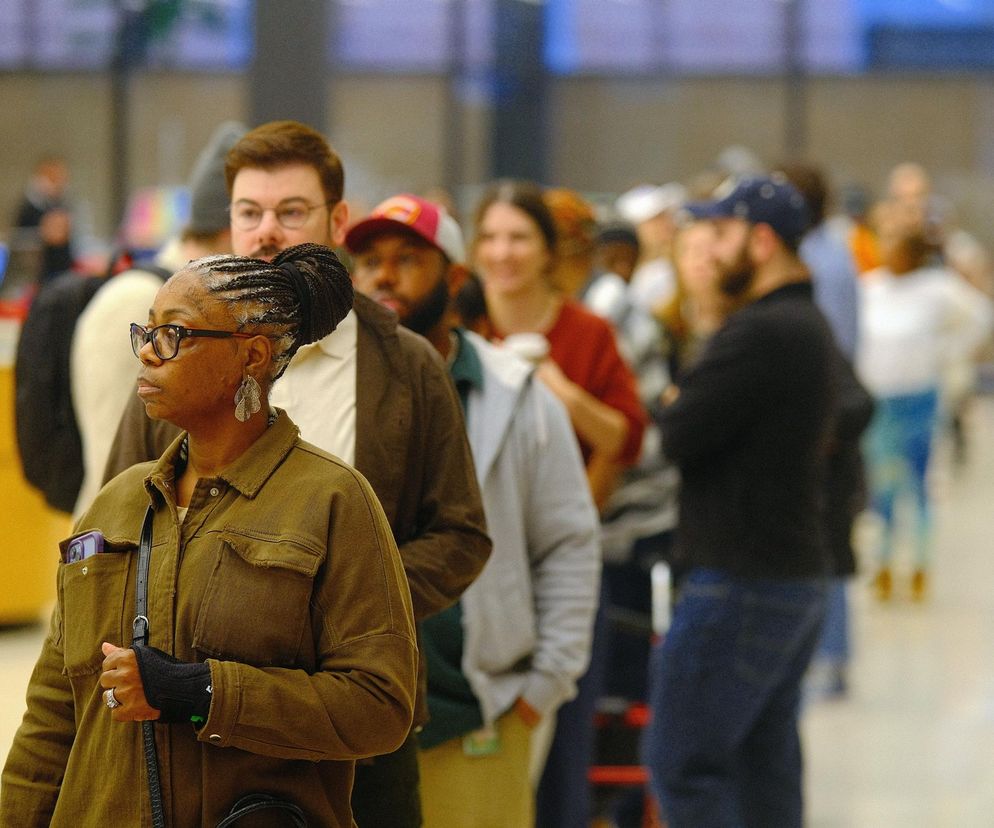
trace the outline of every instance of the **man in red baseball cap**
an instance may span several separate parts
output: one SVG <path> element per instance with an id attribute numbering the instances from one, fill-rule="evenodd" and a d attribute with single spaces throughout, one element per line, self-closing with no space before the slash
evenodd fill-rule
<path id="1" fill-rule="evenodd" d="M 465 248 L 460 228 L 450 214 L 438 205 L 413 195 L 401 194 L 390 198 L 378 205 L 368 217 L 354 225 L 346 234 L 346 246 L 355 256 L 353 275 L 359 290 L 397 313 L 404 326 L 428 338 L 440 350 L 444 350 L 438 337 L 448 338 L 448 333 L 439 326 L 450 300 L 465 282 L 468 271 L 465 265 Z"/>
<path id="2" fill-rule="evenodd" d="M 598 516 L 589 492 L 576 438 L 564 407 L 534 375 L 534 367 L 459 327 L 448 308 L 468 275 L 461 232 L 454 219 L 440 206 L 411 195 L 398 195 L 382 203 L 346 234 L 345 243 L 354 256 L 352 272 L 357 291 L 394 310 L 404 326 L 426 337 L 446 360 L 461 402 L 493 548 L 490 562 L 457 604 L 420 622 L 421 648 L 427 663 L 429 721 L 418 735 L 421 798 L 425 824 L 437 828 L 473 828 L 496 825 L 523 826 L 534 824 L 534 795 L 528 769 L 534 744 L 543 744 L 534 727 L 543 722 L 550 726 L 561 703 L 574 694 L 576 681 L 587 665 L 600 568 Z"/>

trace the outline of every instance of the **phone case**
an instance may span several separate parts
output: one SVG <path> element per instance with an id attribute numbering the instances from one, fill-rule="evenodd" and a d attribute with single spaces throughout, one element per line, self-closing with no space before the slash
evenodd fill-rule
<path id="1" fill-rule="evenodd" d="M 71 539 L 65 547 L 63 553 L 63 563 L 70 564 L 79 562 L 102 552 L 104 547 L 104 541 L 102 533 L 98 531 L 91 531 Z"/>

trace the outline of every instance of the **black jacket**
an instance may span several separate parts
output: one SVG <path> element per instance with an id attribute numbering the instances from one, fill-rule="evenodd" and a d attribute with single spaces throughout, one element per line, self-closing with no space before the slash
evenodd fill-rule
<path id="1" fill-rule="evenodd" d="M 17 443 L 24 475 L 28 482 L 42 491 L 48 504 L 65 512 L 72 511 L 83 480 L 82 443 L 72 403 L 69 366 L 72 337 L 78 317 L 104 280 L 97 277 L 84 277 L 71 273 L 60 276 L 44 286 L 34 300 L 20 333 L 15 364 L 15 411 Z"/>
<path id="2" fill-rule="evenodd" d="M 682 470 L 682 495 L 675 558 L 683 566 L 716 568 L 738 576 L 784 578 L 822 576 L 830 570 L 822 522 L 822 499 L 826 459 L 834 422 L 837 382 L 832 334 L 813 301 L 810 283 L 796 283 L 777 289 L 733 314 L 711 340 L 696 364 L 684 375 L 678 399 L 658 417 L 666 453 Z"/>
<path id="3" fill-rule="evenodd" d="M 866 492 L 861 445 L 861 438 L 872 417 L 874 409 L 874 399 L 857 378 L 851 365 L 836 348 L 838 391 L 834 432 L 827 462 L 823 510 L 823 517 L 827 544 L 834 576 L 847 576 L 856 573 L 856 561 L 852 543 L 852 529 L 855 518 L 865 506 Z"/>

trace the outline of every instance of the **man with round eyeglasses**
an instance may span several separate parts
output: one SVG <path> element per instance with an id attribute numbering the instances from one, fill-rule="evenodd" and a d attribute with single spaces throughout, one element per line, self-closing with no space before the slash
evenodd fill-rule
<path id="1" fill-rule="evenodd" d="M 322 204 L 312 205 L 301 199 L 292 199 L 282 201 L 274 207 L 263 207 L 250 200 L 243 199 L 231 205 L 229 211 L 232 226 L 241 231 L 250 232 L 258 228 L 268 212 L 272 212 L 280 226 L 286 230 L 298 230 L 306 225 L 312 212 L 327 207 L 334 206 L 336 202 L 326 202 Z"/>
<path id="2" fill-rule="evenodd" d="M 396 315 L 366 297 L 356 295 L 354 308 L 331 335 L 299 350 L 270 396 L 271 405 L 284 409 L 301 428 L 301 437 L 353 465 L 369 480 L 390 521 L 410 585 L 415 617 L 418 622 L 453 604 L 481 570 L 491 550 L 459 401 L 443 361 L 425 340 L 398 326 Z M 343 195 L 344 176 L 340 160 L 320 134 L 297 121 L 278 121 L 262 125 L 244 135 L 226 156 L 225 175 L 230 195 L 229 217 L 234 254 L 271 261 L 282 249 L 306 242 L 335 246 L 342 245 L 349 214 Z M 359 826 L 421 826 L 416 744 L 413 734 L 398 751 L 357 765 L 353 799 L 354 819 Z M 141 401 L 135 395 L 121 422 L 105 475 L 107 479 L 133 464 L 160 455 L 176 435 L 175 429 L 146 417 Z M 415 725 L 426 721 L 425 675 L 421 667 Z M 139 324 L 138 339 L 149 335 L 165 354 L 169 335 L 146 332 Z M 200 332 L 176 337 L 179 348 L 197 348 Z"/>
<path id="3" fill-rule="evenodd" d="M 292 121 L 266 124 L 250 132 L 231 149 L 226 160 L 225 175 L 229 191 L 232 244 L 235 253 L 269 261 L 281 250 L 299 243 L 311 242 L 340 247 L 349 218 L 348 203 L 343 200 L 344 173 L 340 160 L 319 134 Z"/>

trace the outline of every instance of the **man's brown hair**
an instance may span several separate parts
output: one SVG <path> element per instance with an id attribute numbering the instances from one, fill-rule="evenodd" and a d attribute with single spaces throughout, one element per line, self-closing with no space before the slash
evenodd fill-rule
<path id="1" fill-rule="evenodd" d="M 318 174 L 327 200 L 333 204 L 342 200 L 344 189 L 344 172 L 340 159 L 320 133 L 305 124 L 290 120 L 266 122 L 245 134 L 230 150 L 225 160 L 225 180 L 230 195 L 237 172 L 244 168 L 270 170 L 293 164 L 301 164 L 313 167 Z"/>

